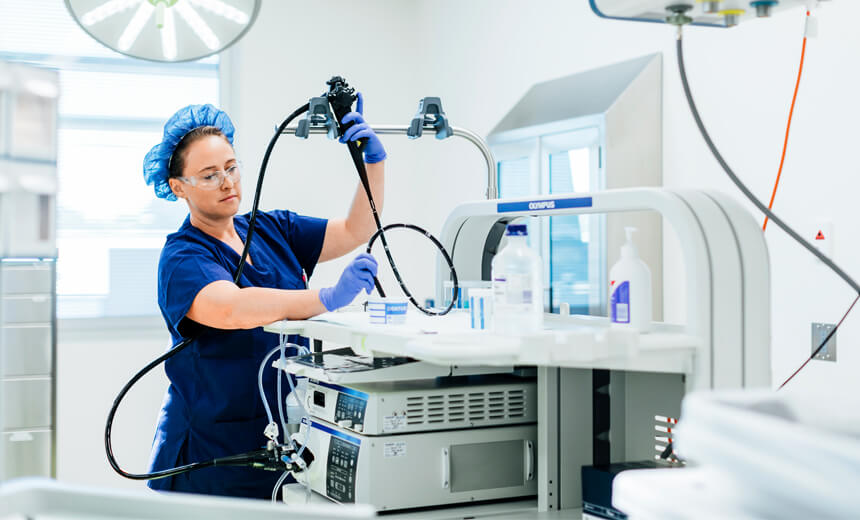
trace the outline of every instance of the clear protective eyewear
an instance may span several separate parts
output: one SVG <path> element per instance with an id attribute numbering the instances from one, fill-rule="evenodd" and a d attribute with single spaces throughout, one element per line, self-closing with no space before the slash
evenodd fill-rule
<path id="1" fill-rule="evenodd" d="M 200 176 L 182 177 L 178 177 L 179 180 L 187 183 L 194 187 L 204 190 L 214 190 L 220 188 L 223 184 L 224 180 L 228 177 L 235 183 L 240 177 L 240 172 L 241 162 L 237 160 L 233 165 L 224 170 L 219 170 Z"/>

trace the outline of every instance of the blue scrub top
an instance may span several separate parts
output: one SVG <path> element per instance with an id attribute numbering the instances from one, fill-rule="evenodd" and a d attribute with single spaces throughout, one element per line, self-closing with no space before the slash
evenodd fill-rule
<path id="1" fill-rule="evenodd" d="M 180 230 L 168 236 L 159 261 L 158 302 L 174 344 L 181 338 L 200 332 L 198 339 L 180 353 L 165 362 L 165 370 L 170 382 L 163 403 L 152 448 L 149 471 L 158 471 L 193 462 L 200 462 L 258 449 L 265 445 L 264 429 L 268 421 L 257 388 L 258 369 L 264 355 L 278 344 L 278 335 L 262 331 L 262 327 L 248 330 L 224 330 L 205 327 L 185 317 L 197 293 L 210 283 L 221 280 L 232 281 L 241 256 L 227 244 L 193 227 L 187 217 Z M 320 255 L 327 223 L 325 219 L 301 216 L 289 211 L 258 212 L 249 254 L 252 264 L 246 263 L 238 286 L 287 289 L 306 289 L 303 272 L 310 276 Z M 246 497 L 269 498 L 279 473 L 246 468 L 216 467 L 198 470 L 173 477 L 148 481 L 152 489 Z M 272 411 L 277 414 L 275 369 L 264 370 L 264 384 Z M 244 243 L 247 231 L 249 215 L 234 216 L 235 229 Z"/>

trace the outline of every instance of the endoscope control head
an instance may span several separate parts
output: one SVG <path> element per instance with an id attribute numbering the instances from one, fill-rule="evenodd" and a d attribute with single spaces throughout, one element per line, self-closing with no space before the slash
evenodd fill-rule
<path id="1" fill-rule="evenodd" d="M 342 124 L 343 119 L 352 109 L 352 104 L 356 101 L 357 97 L 355 89 L 349 85 L 343 77 L 339 76 L 334 76 L 325 83 L 330 87 L 326 96 L 337 121 L 339 131 L 339 135 L 343 135 L 354 123 L 352 121 L 346 124 Z M 357 148 L 362 149 L 367 140 L 363 138 L 356 142 Z"/>
<path id="2" fill-rule="evenodd" d="M 333 110 L 338 117 L 338 121 L 350 111 L 353 103 L 357 98 L 354 88 L 350 87 L 346 80 L 340 76 L 334 76 L 325 83 L 330 87 L 326 95 Z"/>

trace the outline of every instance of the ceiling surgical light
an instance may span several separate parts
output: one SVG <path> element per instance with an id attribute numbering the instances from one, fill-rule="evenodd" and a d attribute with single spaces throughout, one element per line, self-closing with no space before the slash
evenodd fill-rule
<path id="1" fill-rule="evenodd" d="M 160 28 L 161 30 L 161 36 L 163 55 L 168 61 L 174 61 L 177 56 L 176 32 L 174 15 L 172 10 L 166 10 L 163 14 L 163 20 Z"/>
<path id="2" fill-rule="evenodd" d="M 153 61 L 172 62 L 196 60 L 224 50 L 244 35 L 254 22 L 260 8 L 261 0 L 65 0 L 67 8 L 79 25 L 92 37 L 109 48 L 129 56 Z"/>
<path id="3" fill-rule="evenodd" d="M 127 52 L 136 41 L 145 24 L 152 14 L 154 10 L 153 6 L 146 2 L 142 2 L 131 20 L 125 28 L 120 37 L 117 44 L 120 51 Z"/>
<path id="4" fill-rule="evenodd" d="M 175 6 L 179 14 L 204 44 L 211 50 L 216 50 L 220 45 L 219 40 L 212 30 L 188 2 L 184 2 L 181 0 Z"/>
<path id="5" fill-rule="evenodd" d="M 218 15 L 240 24 L 244 24 L 248 23 L 249 18 L 247 14 L 220 0 L 190 0 L 192 4 L 212 12 Z"/>
<path id="6" fill-rule="evenodd" d="M 81 18 L 80 22 L 86 26 L 90 26 L 99 22 L 117 13 L 130 8 L 138 4 L 140 0 L 111 0 L 88 12 Z"/>

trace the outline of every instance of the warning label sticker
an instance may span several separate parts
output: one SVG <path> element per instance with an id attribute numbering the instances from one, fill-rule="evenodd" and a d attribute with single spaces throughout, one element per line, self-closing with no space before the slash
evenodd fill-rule
<path id="1" fill-rule="evenodd" d="M 407 442 L 403 441 L 398 441 L 396 442 L 388 442 L 384 444 L 384 457 L 396 457 L 405 456 L 407 453 Z"/>
<path id="2" fill-rule="evenodd" d="M 391 415 L 383 417 L 383 431 L 388 432 L 403 430 L 407 427 L 407 418 L 405 414 L 399 415 Z"/>

